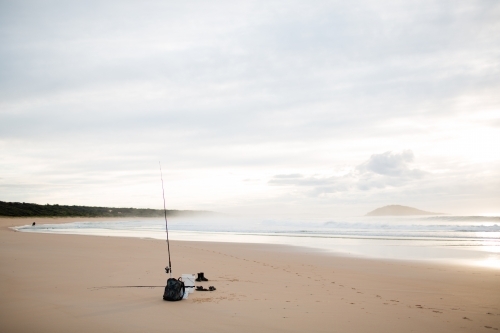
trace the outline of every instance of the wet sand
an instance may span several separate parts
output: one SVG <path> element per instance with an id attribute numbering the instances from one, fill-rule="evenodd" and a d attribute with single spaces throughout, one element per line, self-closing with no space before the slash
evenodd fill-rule
<path id="1" fill-rule="evenodd" d="M 217 287 L 215 292 L 195 292 L 182 302 L 166 302 L 161 299 L 167 277 L 163 269 L 168 261 L 165 241 L 127 238 L 26 233 L 11 231 L 8 226 L 36 223 L 60 223 L 83 219 L 16 219 L 0 218 L 0 332 L 9 332 L 182 332 L 492 332 L 500 330 L 500 271 L 495 269 L 396 261 L 371 260 L 338 256 L 302 248 L 272 245 L 196 242 L 171 242 L 174 276 L 204 271 L 209 281 L 201 285 Z"/>

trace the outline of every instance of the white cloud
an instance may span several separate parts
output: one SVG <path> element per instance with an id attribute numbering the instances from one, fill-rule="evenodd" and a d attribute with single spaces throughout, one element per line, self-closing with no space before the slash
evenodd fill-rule
<path id="1" fill-rule="evenodd" d="M 346 200 L 353 206 L 366 202 L 377 202 L 386 195 L 421 193 L 438 174 L 440 186 L 453 188 L 470 168 L 485 169 L 491 179 L 500 160 L 498 122 L 500 79 L 500 4 L 494 0 L 458 1 L 427 0 L 418 2 L 352 1 L 267 1 L 245 2 L 223 1 L 147 1 L 69 1 L 1 1 L 0 12 L 0 199 L 58 203 L 149 207 L 153 205 L 157 161 L 161 159 L 177 189 L 170 203 L 180 208 L 236 210 L 250 204 L 249 210 L 294 202 L 294 207 L 323 207 Z M 492 191 L 476 191 L 474 202 L 491 200 Z M 488 183 L 486 175 L 468 184 L 477 189 Z M 418 167 L 413 166 L 413 153 L 403 152 L 410 147 L 418 158 Z M 436 201 L 427 191 L 423 200 Z M 304 194 L 310 199 L 296 202 Z"/>
<path id="2" fill-rule="evenodd" d="M 330 176 L 324 175 L 304 176 L 300 174 L 278 175 L 273 176 L 269 181 L 269 185 L 278 186 L 308 187 L 307 193 L 314 196 L 332 193 L 354 191 L 360 190 L 365 191 L 375 189 L 383 189 L 387 187 L 394 187 L 403 186 L 416 179 L 420 179 L 427 174 L 423 170 L 409 168 L 414 159 L 412 150 L 406 150 L 400 153 L 387 152 L 380 154 L 374 154 L 365 162 L 353 168 L 348 174 L 341 176 Z"/>
<path id="3" fill-rule="evenodd" d="M 414 156 L 412 150 L 407 150 L 400 153 L 384 152 L 386 153 L 371 155 L 370 159 L 356 168 L 360 173 L 371 172 L 382 175 L 393 177 L 415 178 L 419 178 L 425 175 L 423 171 L 416 169 L 410 169 L 409 164 L 414 161 Z"/>

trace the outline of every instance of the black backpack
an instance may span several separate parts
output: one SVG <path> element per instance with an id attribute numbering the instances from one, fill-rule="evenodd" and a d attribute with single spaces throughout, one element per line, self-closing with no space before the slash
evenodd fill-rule
<path id="1" fill-rule="evenodd" d="M 181 279 L 169 278 L 167 281 L 167 285 L 166 285 L 163 297 L 164 300 L 171 301 L 178 301 L 182 299 L 184 295 L 185 291 L 185 287 L 184 283 Z"/>

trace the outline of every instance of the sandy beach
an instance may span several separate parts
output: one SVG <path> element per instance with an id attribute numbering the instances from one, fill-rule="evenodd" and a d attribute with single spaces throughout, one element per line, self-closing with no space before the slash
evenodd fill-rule
<path id="1" fill-rule="evenodd" d="M 270 245 L 198 242 L 171 242 L 174 276 L 204 271 L 209 281 L 201 285 L 217 287 L 215 292 L 195 292 L 182 302 L 166 302 L 162 300 L 163 287 L 168 277 L 163 270 L 166 265 L 167 252 L 165 241 L 126 238 L 26 233 L 16 232 L 7 227 L 30 224 L 33 219 L 16 219 L 0 218 L 0 284 L 2 299 L 0 306 L 0 332 L 164 332 L 168 330 L 175 332 L 492 332 L 500 329 L 500 271 L 495 269 L 398 261 L 372 260 L 339 256 L 297 247 Z M 34 219 L 39 223 L 64 223 L 79 219 Z"/>

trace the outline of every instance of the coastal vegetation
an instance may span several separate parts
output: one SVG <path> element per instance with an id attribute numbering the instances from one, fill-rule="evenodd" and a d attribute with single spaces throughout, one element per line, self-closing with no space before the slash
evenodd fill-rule
<path id="1" fill-rule="evenodd" d="M 100 207 L 69 205 L 48 204 L 42 205 L 32 203 L 18 202 L 8 202 L 0 201 L 0 216 L 15 217 L 160 217 L 164 216 L 164 211 L 160 209 L 122 208 L 106 207 Z M 167 216 L 193 216 L 213 213 L 208 211 L 182 210 L 167 210 Z"/>

